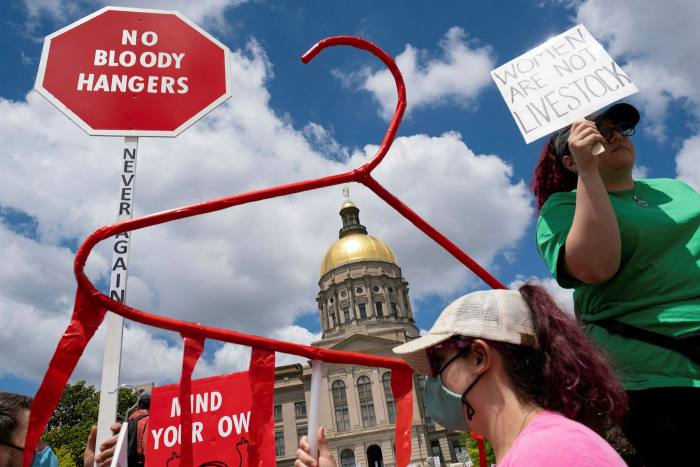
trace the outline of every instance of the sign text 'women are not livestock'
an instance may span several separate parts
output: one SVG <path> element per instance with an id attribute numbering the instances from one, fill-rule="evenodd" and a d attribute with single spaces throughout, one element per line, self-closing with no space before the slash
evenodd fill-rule
<path id="1" fill-rule="evenodd" d="M 583 25 L 578 25 L 490 72 L 508 106 L 519 129 L 527 143 L 560 129 L 620 99 L 639 91 L 636 86 Z"/>

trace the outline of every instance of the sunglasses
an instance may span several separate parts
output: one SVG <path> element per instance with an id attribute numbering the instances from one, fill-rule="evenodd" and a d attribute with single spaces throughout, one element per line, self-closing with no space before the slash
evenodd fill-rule
<path id="1" fill-rule="evenodd" d="M 597 126 L 598 130 L 605 140 L 610 143 L 613 137 L 616 132 L 623 136 L 628 137 L 634 135 L 635 131 L 635 127 L 624 123 L 616 125 L 606 125 L 598 124 Z"/>
<path id="2" fill-rule="evenodd" d="M 459 351 L 446 361 L 443 362 L 434 352 L 429 352 L 429 359 L 434 376 L 440 376 L 449 365 L 459 357 L 468 353 L 471 348 L 471 340 L 457 339 L 452 339 L 448 341 L 437 345 L 432 349 L 434 350 L 446 348 L 451 349 L 456 349 Z"/>
<path id="3" fill-rule="evenodd" d="M 10 442 L 2 441 L 0 439 L 0 444 L 14 449 L 19 451 L 24 452 L 25 448 L 18 446 Z M 38 452 L 39 451 L 36 451 L 34 457 L 34 461 L 36 461 L 36 456 Z"/>

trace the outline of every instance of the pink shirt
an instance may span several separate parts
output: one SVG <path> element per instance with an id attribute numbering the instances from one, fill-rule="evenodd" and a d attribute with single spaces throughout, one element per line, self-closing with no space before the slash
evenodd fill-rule
<path id="1" fill-rule="evenodd" d="M 613 448 L 602 438 L 589 428 L 558 413 L 543 411 L 533 418 L 523 431 L 518 436 L 502 461 L 498 463 L 498 467 L 619 467 L 623 467 L 627 465 Z"/>

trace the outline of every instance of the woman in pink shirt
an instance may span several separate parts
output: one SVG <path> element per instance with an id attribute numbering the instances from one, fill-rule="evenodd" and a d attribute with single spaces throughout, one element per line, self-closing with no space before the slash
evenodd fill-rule
<path id="1" fill-rule="evenodd" d="M 548 294 L 538 286 L 526 285 L 517 290 L 493 290 L 470 293 L 456 300 L 445 309 L 427 334 L 393 349 L 418 373 L 429 376 L 425 390 L 425 404 L 428 415 L 449 431 L 475 431 L 485 436 L 493 445 L 498 467 L 604 467 L 626 466 L 625 462 L 600 435 L 620 424 L 626 409 L 626 396 L 599 349 L 593 345 L 573 318 L 563 313 Z M 337 465 L 320 428 L 318 461 L 311 457 L 306 439 L 301 440 L 295 467 L 333 467 Z"/>

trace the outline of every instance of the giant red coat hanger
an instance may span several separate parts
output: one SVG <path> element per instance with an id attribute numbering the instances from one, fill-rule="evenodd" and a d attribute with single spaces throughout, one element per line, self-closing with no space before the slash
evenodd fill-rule
<path id="1" fill-rule="evenodd" d="M 396 83 L 398 102 L 392 119 L 379 148 L 371 160 L 357 168 L 340 174 L 248 192 L 145 216 L 102 227 L 93 232 L 81 245 L 75 256 L 74 271 L 78 286 L 72 318 L 58 345 L 33 402 L 24 452 L 24 467 L 31 466 L 35 448 L 83 351 L 109 311 L 143 324 L 180 333 L 184 342 L 183 365 L 180 382 L 180 400 L 190 400 L 192 373 L 207 338 L 251 347 L 250 378 L 258 403 L 252 408 L 250 428 L 249 465 L 259 467 L 274 465 L 274 452 L 261 452 L 258 448 L 268 434 L 264 429 L 266 419 L 271 421 L 274 378 L 274 352 L 282 352 L 331 363 L 361 365 L 391 369 L 391 387 L 397 406 L 395 445 L 397 466 L 404 467 L 410 462 L 410 450 L 412 411 L 412 371 L 402 360 L 365 354 L 324 349 L 221 329 L 149 313 L 127 306 L 98 291 L 84 271 L 87 258 L 97 243 L 117 235 L 172 221 L 217 211 L 253 202 L 351 182 L 361 183 L 371 190 L 493 288 L 506 287 L 457 246 L 382 186 L 371 174 L 382 161 L 391 147 L 406 107 L 406 93 L 403 78 L 393 59 L 378 46 L 366 40 L 351 36 L 335 36 L 319 41 L 300 58 L 306 64 L 327 47 L 343 45 L 368 51 L 380 59 L 390 70 Z M 189 404 L 183 403 L 181 409 L 182 440 L 191 440 L 191 416 Z M 192 466 L 191 443 L 183 441 L 180 465 Z"/>

